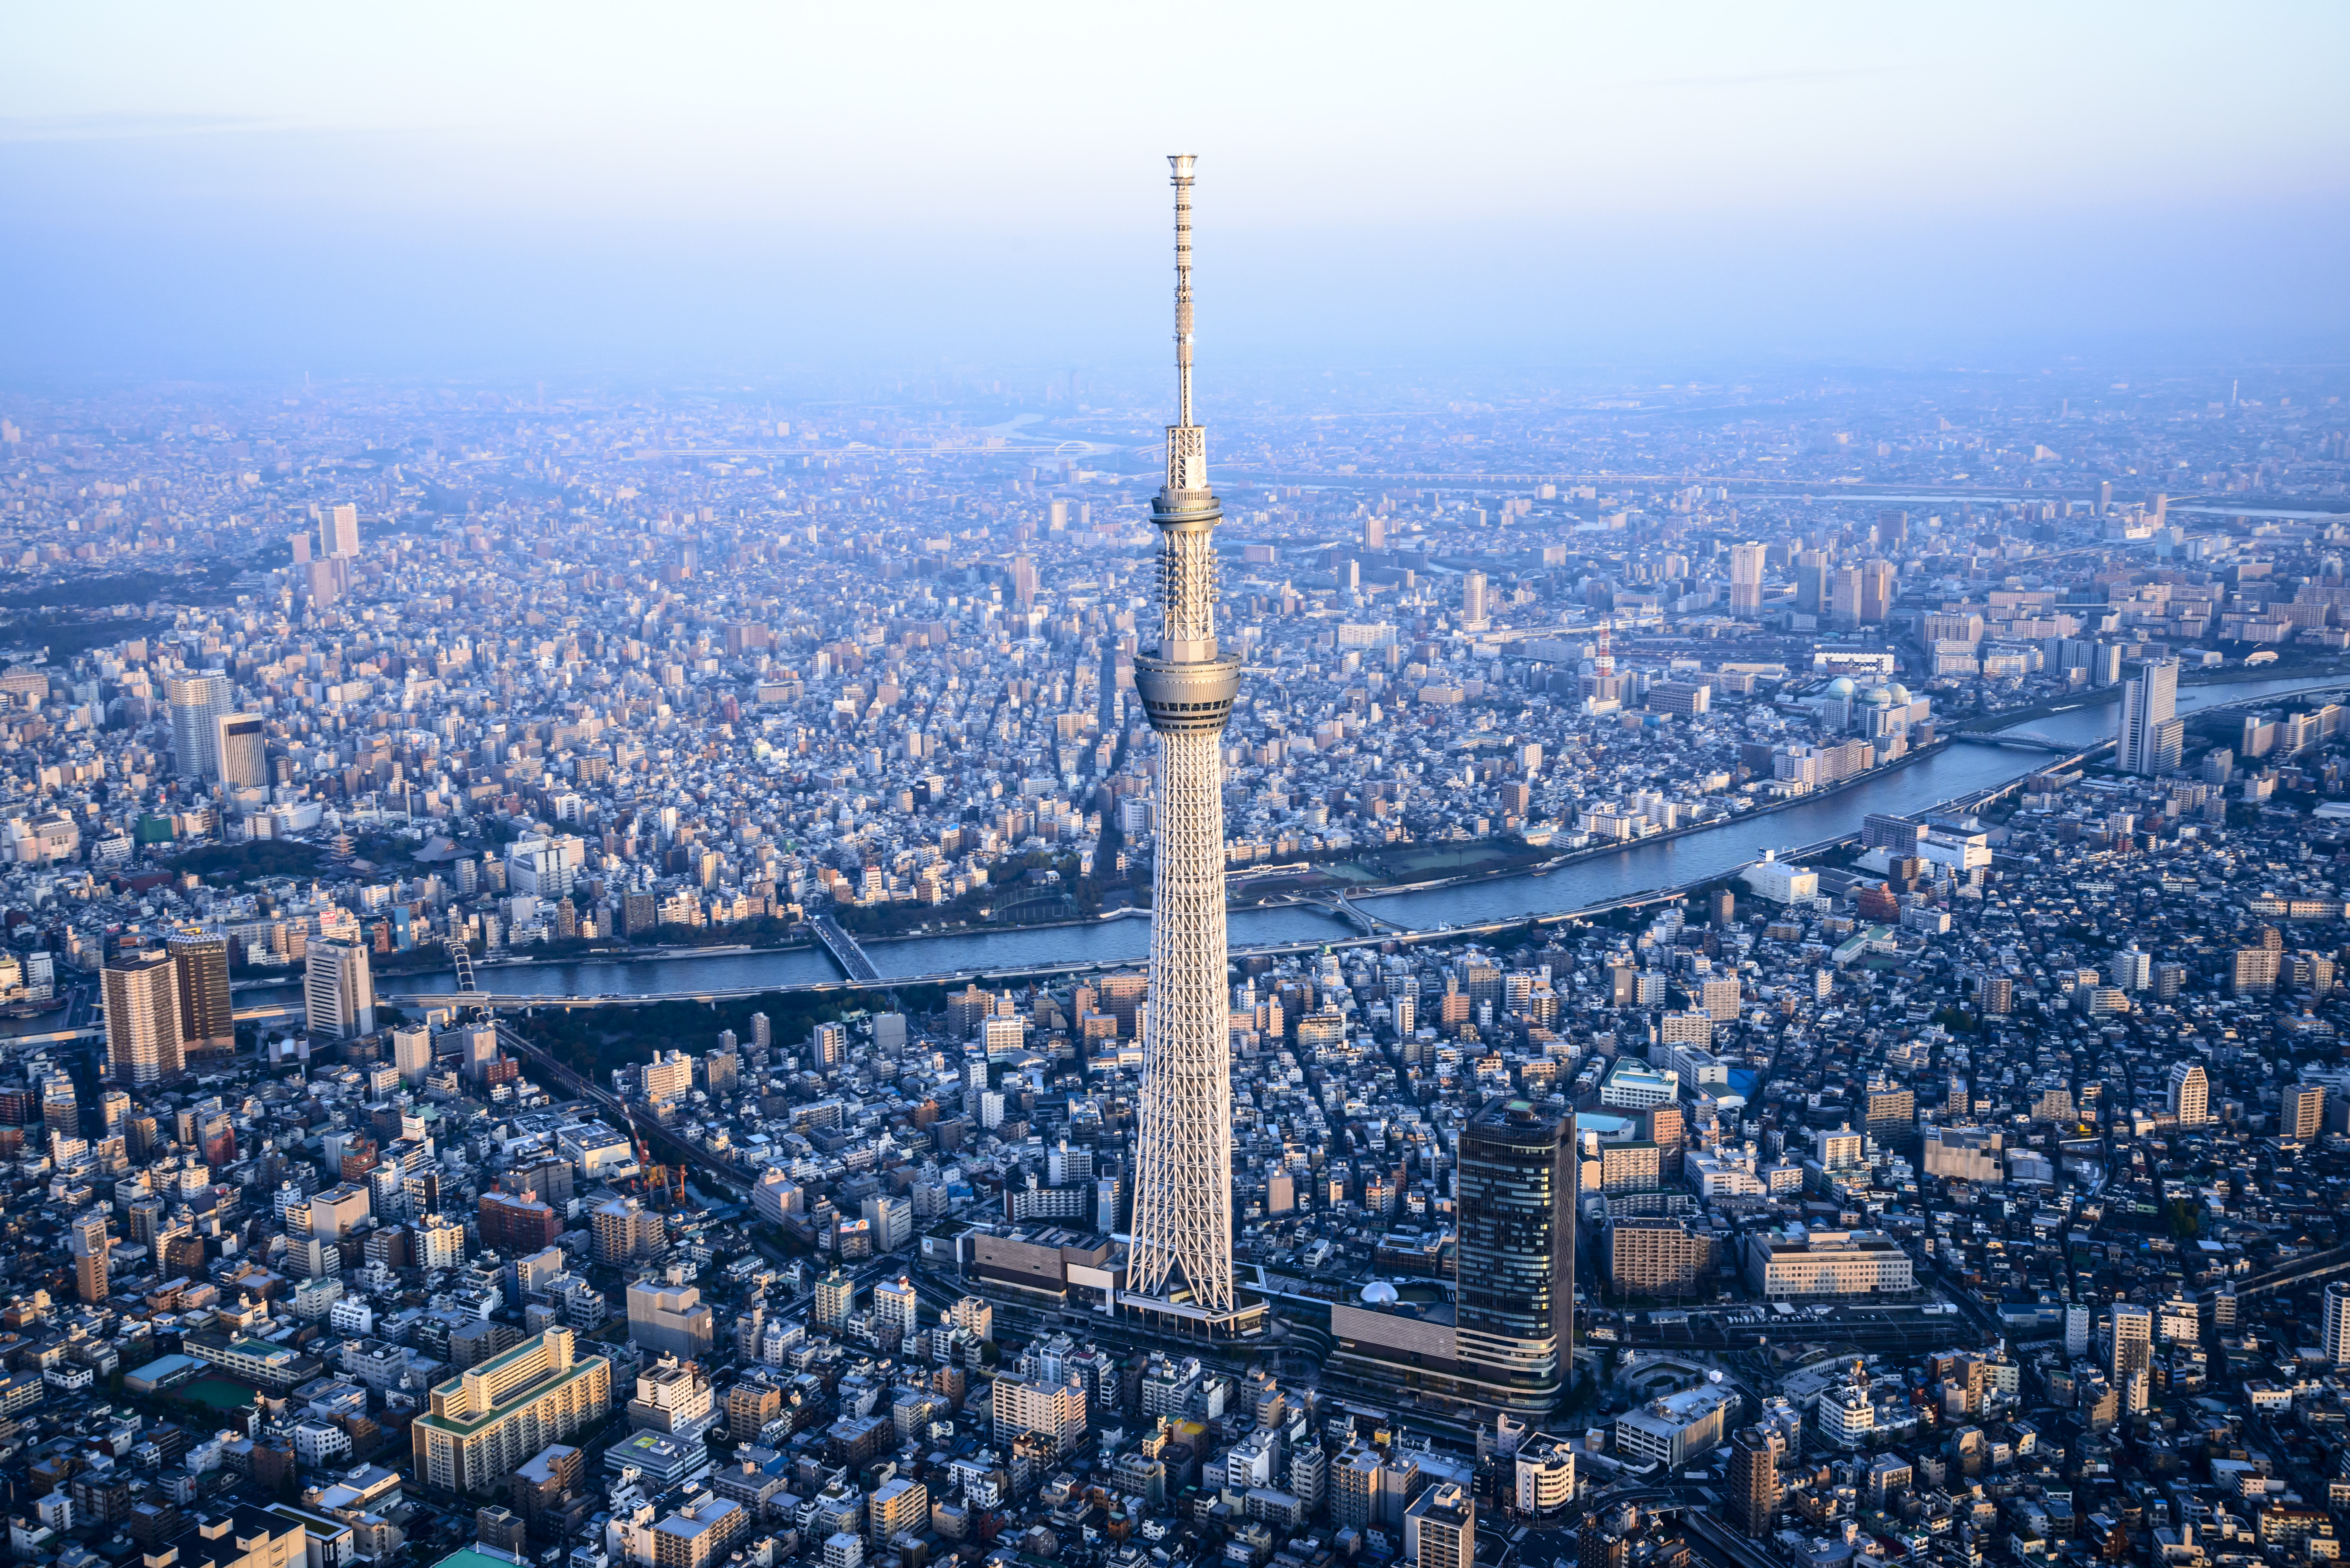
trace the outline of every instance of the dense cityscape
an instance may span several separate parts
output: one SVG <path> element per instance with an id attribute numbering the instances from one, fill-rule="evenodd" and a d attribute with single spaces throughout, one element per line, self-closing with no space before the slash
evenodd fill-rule
<path id="1" fill-rule="evenodd" d="M 2088 1562 L 2197 1568 L 2335 1562 L 2350 1519 L 2350 430 L 2336 370 L 1950 373 L 1687 382 L 1245 384 L 1193 373 L 1190 155 L 1175 157 L 1175 384 L 1086 373 L 923 377 L 847 398 L 772 387 L 348 382 L 26 395 L 2 403 L 0 1154 L 9 1158 L 0 1448 L 14 1560 L 64 1568 L 1954 1568 Z M 1607 883 L 1644 853 L 1663 881 Z"/>

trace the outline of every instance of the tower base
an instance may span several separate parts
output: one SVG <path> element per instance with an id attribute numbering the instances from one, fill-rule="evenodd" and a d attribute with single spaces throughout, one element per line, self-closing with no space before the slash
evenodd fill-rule
<path id="1" fill-rule="evenodd" d="M 1188 1300 L 1149 1296 L 1120 1290 L 1116 1298 L 1118 1315 L 1124 1322 L 1166 1338 L 1216 1345 L 1242 1342 L 1263 1337 L 1270 1322 L 1270 1305 L 1262 1300 L 1242 1300 L 1231 1312 L 1213 1313 Z"/>

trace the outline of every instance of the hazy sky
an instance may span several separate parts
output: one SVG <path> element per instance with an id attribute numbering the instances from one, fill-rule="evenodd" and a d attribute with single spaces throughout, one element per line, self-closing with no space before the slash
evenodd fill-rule
<path id="1" fill-rule="evenodd" d="M 1163 357 L 1168 283 L 1166 151 L 1198 151 L 1201 362 L 1240 365 L 1728 365 L 1819 358 L 1906 364 L 2161 357 L 2336 359 L 2349 336 L 2350 7 L 2342 5 L 108 5 L 8 4 L 0 17 L 0 376 L 402 372 L 518 375 L 817 367 L 1111 367 Z"/>

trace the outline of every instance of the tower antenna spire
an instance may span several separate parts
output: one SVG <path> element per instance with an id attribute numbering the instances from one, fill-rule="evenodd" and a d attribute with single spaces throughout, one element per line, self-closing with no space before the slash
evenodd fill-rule
<path id="1" fill-rule="evenodd" d="M 1194 424 L 1192 397 L 1193 302 L 1191 288 L 1191 192 L 1195 176 L 1196 154 L 1169 155 L 1175 196 L 1175 339 L 1178 377 L 1178 421 L 1170 429 L 1167 488 L 1171 492 L 1206 491 L 1207 487 L 1203 431 Z"/>
<path id="2" fill-rule="evenodd" d="M 1191 379 L 1193 318 L 1191 288 L 1191 209 L 1196 154 L 1169 155 L 1175 194 L 1175 263 L 1177 278 L 1175 298 L 1175 337 L 1179 379 L 1179 426 L 1192 426 L 1192 391 Z"/>

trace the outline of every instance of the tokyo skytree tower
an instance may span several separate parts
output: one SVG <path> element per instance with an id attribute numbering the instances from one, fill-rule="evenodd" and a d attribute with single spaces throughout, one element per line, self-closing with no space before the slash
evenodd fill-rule
<path id="1" fill-rule="evenodd" d="M 1168 430 L 1166 479 L 1151 514 L 1161 535 L 1159 567 L 1163 625 L 1158 649 L 1135 658 L 1135 688 L 1160 745 L 1149 994 L 1128 1292 L 1170 1306 L 1181 1316 L 1228 1321 L 1236 1311 L 1232 1251 L 1232 1131 L 1223 829 L 1221 799 L 1221 742 L 1237 691 L 1240 659 L 1220 653 L 1215 631 L 1216 564 L 1211 535 L 1222 512 L 1206 474 L 1204 431 L 1192 421 L 1191 388 L 1191 199 L 1195 157 L 1170 156 L 1175 193 L 1176 318 L 1179 421 Z"/>

